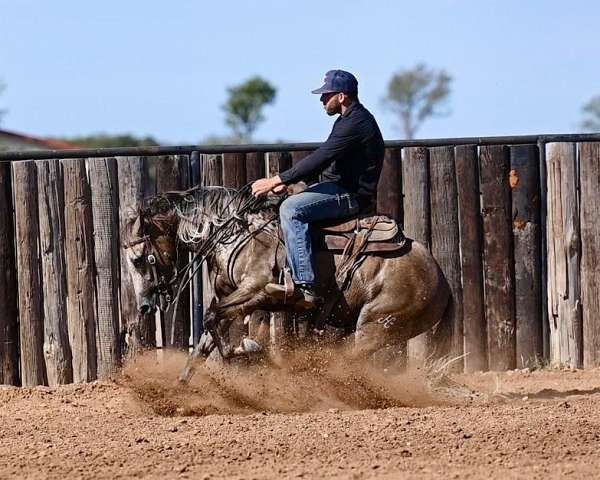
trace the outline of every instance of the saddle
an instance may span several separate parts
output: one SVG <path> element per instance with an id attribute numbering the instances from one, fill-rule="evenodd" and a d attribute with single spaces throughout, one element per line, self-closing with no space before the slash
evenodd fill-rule
<path id="1" fill-rule="evenodd" d="M 348 250 L 351 243 L 363 244 L 360 253 L 392 252 L 400 250 L 404 246 L 405 240 L 403 233 L 395 220 L 383 215 L 358 214 L 358 216 L 348 219 L 315 223 L 315 229 L 320 235 L 323 241 L 318 243 L 322 250 Z"/>

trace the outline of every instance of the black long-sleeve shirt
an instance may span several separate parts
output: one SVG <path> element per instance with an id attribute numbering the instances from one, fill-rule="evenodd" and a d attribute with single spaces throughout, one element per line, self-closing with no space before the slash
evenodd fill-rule
<path id="1" fill-rule="evenodd" d="M 368 205 L 376 199 L 376 190 L 383 162 L 384 152 L 384 142 L 378 126 L 372 114 L 360 102 L 354 102 L 335 122 L 331 133 L 327 140 L 315 151 L 303 159 L 293 167 L 281 173 L 280 177 L 283 183 L 287 185 L 297 182 L 312 175 L 322 173 L 323 181 L 330 181 L 338 183 L 351 193 L 355 194 L 361 206 Z"/>

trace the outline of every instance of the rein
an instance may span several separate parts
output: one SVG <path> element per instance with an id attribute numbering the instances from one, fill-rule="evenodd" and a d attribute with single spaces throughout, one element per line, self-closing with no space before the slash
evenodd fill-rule
<path id="1" fill-rule="evenodd" d="M 220 245 L 234 243 L 241 235 L 233 235 L 236 224 L 242 224 L 246 223 L 245 215 L 258 208 L 263 203 L 262 199 L 250 196 L 222 222 L 218 224 L 205 240 L 201 242 L 189 242 L 200 244 L 192 259 L 182 270 L 177 280 L 179 284 L 174 299 L 173 314 L 175 318 L 180 297 L 183 291 L 189 284 L 205 261 L 216 249 Z M 255 230 L 248 233 L 236 246 L 227 263 L 227 277 L 232 286 L 236 289 L 236 285 L 233 275 L 233 266 L 239 253 L 248 241 L 266 228 L 271 222 L 277 218 L 277 212 Z M 251 182 L 236 191 L 222 208 L 221 213 L 227 211 L 232 204 L 246 194 L 251 189 Z M 175 321 L 171 329 L 171 339 L 174 338 Z"/>

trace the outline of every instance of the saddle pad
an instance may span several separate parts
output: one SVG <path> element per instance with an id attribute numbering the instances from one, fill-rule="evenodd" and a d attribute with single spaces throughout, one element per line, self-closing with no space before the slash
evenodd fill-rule
<path id="1" fill-rule="evenodd" d="M 363 253 L 388 252 L 392 252 L 397 251 L 403 248 L 405 244 L 405 240 L 403 236 L 399 242 L 376 242 L 370 241 L 367 243 Z M 347 237 L 339 235 L 324 235 L 324 242 L 327 250 L 336 250 L 343 251 L 349 240 Z"/>
<path id="2" fill-rule="evenodd" d="M 396 221 L 386 216 L 365 216 L 363 217 L 358 217 L 343 221 L 344 222 L 331 222 L 318 224 L 318 227 L 323 231 L 327 233 L 347 233 L 354 232 L 358 226 L 362 229 L 371 229 L 374 231 L 388 231 L 396 229 L 397 231 L 397 225 Z"/>

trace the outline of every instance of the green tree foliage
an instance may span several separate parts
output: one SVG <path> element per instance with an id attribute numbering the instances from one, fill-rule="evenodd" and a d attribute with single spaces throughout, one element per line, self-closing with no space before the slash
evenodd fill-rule
<path id="1" fill-rule="evenodd" d="M 581 126 L 585 131 L 600 132 L 600 94 L 591 98 L 582 108 L 583 111 L 586 118 L 582 121 Z"/>
<path id="2" fill-rule="evenodd" d="M 150 136 L 143 137 L 139 137 L 129 134 L 110 135 L 110 134 L 99 133 L 87 136 L 84 136 L 62 139 L 68 142 L 85 148 L 110 148 L 127 147 L 150 146 L 158 146 L 159 144 L 156 139 Z"/>
<path id="3" fill-rule="evenodd" d="M 254 76 L 241 84 L 228 88 L 229 97 L 223 108 L 226 113 L 226 123 L 233 131 L 236 138 L 241 142 L 250 142 L 253 134 L 257 127 L 265 118 L 262 112 L 263 108 L 275 100 L 276 90 L 270 83 L 258 76 Z"/>
<path id="4" fill-rule="evenodd" d="M 451 76 L 443 69 L 436 71 L 421 63 L 412 68 L 402 70 L 393 75 L 388 85 L 387 95 L 384 99 L 385 105 L 400 116 L 401 126 L 406 138 L 412 139 L 418 129 L 428 117 L 445 115 L 449 113 L 442 110 L 450 95 L 450 84 L 452 80 Z"/>

